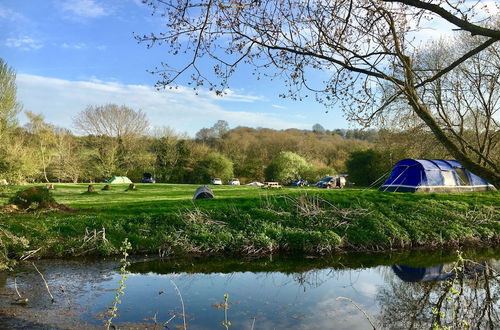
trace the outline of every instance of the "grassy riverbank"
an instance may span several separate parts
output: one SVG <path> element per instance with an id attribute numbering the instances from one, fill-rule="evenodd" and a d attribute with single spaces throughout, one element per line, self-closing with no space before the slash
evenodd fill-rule
<path id="1" fill-rule="evenodd" d="M 134 252 L 160 254 L 237 252 L 246 254 L 285 251 L 319 254 L 340 250 L 387 249 L 391 248 L 446 245 L 467 243 L 480 244 L 497 243 L 500 239 L 500 192 L 466 194 L 416 194 L 384 193 L 372 190 L 322 190 L 314 188 L 287 188 L 280 190 L 265 190 L 255 187 L 235 187 L 225 186 L 213 187 L 217 199 L 192 201 L 192 195 L 197 185 L 137 185 L 137 191 L 125 191 L 127 185 L 113 185 L 111 191 L 101 191 L 102 185 L 96 185 L 98 194 L 86 194 L 86 185 L 57 184 L 52 196 L 58 201 L 75 209 L 77 213 L 28 213 L 0 214 L 0 254 L 16 260 L 31 253 L 36 257 L 59 257 L 92 254 L 106 255 L 115 253 L 126 236 L 132 244 Z M 0 196 L 0 204 L 5 204 L 15 191 L 26 187 L 10 187 Z"/>

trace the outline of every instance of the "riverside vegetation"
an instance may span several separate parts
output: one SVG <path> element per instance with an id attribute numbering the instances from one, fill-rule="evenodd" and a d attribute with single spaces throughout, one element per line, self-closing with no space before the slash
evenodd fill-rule
<path id="1" fill-rule="evenodd" d="M 158 184 L 154 185 L 138 184 L 136 191 L 126 191 L 127 185 L 113 185 L 110 190 L 101 190 L 104 184 L 95 184 L 96 194 L 85 193 L 87 184 L 56 184 L 51 196 L 59 203 L 67 206 L 74 212 L 66 212 L 64 207 L 50 210 L 33 208 L 27 211 L 5 212 L 0 213 L 0 256 L 3 269 L 12 261 L 32 257 L 58 257 L 117 254 L 124 239 L 128 238 L 132 247 L 131 253 L 155 253 L 163 257 L 187 253 L 196 254 L 230 253 L 257 254 L 284 252 L 323 254 L 338 250 L 381 250 L 394 248 L 425 247 L 465 244 L 497 244 L 500 240 L 500 192 L 465 194 L 420 194 L 386 193 L 373 190 L 350 189 L 338 190 L 322 190 L 310 187 L 267 190 L 245 186 L 214 186 L 215 199 L 192 201 L 192 195 L 197 185 Z M 7 204 L 16 192 L 27 187 L 10 186 L 3 189 L 0 199 L 0 204 Z"/>

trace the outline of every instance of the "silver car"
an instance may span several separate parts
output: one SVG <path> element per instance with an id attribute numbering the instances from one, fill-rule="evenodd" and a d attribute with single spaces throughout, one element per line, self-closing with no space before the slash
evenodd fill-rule
<path id="1" fill-rule="evenodd" d="M 222 185 L 222 180 L 219 178 L 214 178 L 211 183 L 214 185 Z"/>
<path id="2" fill-rule="evenodd" d="M 230 185 L 240 185 L 240 181 L 236 178 L 231 179 L 228 183 Z"/>

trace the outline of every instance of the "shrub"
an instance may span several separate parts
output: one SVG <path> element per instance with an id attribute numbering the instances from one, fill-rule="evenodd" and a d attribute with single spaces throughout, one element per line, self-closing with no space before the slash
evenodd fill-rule
<path id="1" fill-rule="evenodd" d="M 36 208 L 47 208 L 51 204 L 56 203 L 50 192 L 46 187 L 31 187 L 26 189 L 19 191 L 9 200 L 10 203 L 19 206 L 24 209 L 32 207 L 36 204 Z"/>
<path id="2" fill-rule="evenodd" d="M 265 170 L 266 181 L 277 181 L 283 184 L 289 184 L 298 179 L 305 178 L 313 171 L 313 166 L 304 158 L 292 152 L 282 152 L 273 159 Z"/>
<path id="3" fill-rule="evenodd" d="M 356 183 L 359 186 L 369 186 L 385 173 L 390 170 L 390 165 L 389 163 L 380 152 L 371 149 L 369 150 L 352 152 L 345 164 L 349 175 L 349 180 Z"/>
<path id="4" fill-rule="evenodd" d="M 195 179 L 197 183 L 208 183 L 211 179 L 216 178 L 221 178 L 223 182 L 229 181 L 234 175 L 233 162 L 225 156 L 220 153 L 212 152 L 203 159 L 198 162 L 195 168 Z"/>

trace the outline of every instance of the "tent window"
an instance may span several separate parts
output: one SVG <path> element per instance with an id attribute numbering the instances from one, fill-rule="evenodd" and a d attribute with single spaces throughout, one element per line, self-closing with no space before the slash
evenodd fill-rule
<path id="1" fill-rule="evenodd" d="M 445 186 L 456 186 L 455 177 L 454 179 L 453 172 L 451 171 L 442 171 L 441 173 L 443 178 L 443 182 Z"/>
<path id="2" fill-rule="evenodd" d="M 459 184 L 463 186 L 467 186 L 470 185 L 470 182 L 468 177 L 466 173 L 463 168 L 457 168 L 455 169 L 459 179 Z"/>

